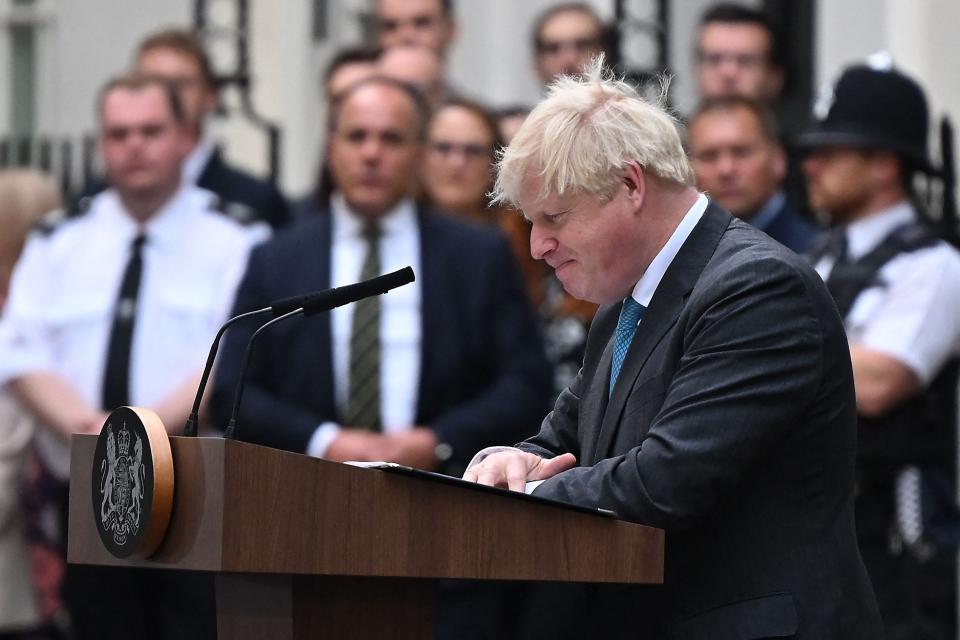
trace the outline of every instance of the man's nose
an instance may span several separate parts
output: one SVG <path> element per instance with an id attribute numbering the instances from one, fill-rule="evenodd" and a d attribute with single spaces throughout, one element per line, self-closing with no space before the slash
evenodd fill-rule
<path id="1" fill-rule="evenodd" d="M 733 175 L 735 171 L 736 165 L 735 161 L 731 154 L 721 154 L 717 161 L 717 170 L 720 175 L 725 177 L 729 177 Z"/>
<path id="2" fill-rule="evenodd" d="M 547 254 L 556 249 L 557 245 L 557 240 L 542 230 L 538 225 L 534 224 L 531 228 L 530 237 L 530 244 L 531 256 L 535 259 L 540 260 L 544 259 Z"/>
<path id="3" fill-rule="evenodd" d="M 382 148 L 382 142 L 374 137 L 368 137 L 363 143 L 361 147 L 361 153 L 365 161 L 374 161 L 378 159 L 381 154 Z"/>

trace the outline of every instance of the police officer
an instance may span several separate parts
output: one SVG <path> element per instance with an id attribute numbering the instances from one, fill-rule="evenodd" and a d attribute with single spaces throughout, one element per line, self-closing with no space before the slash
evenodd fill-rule
<path id="1" fill-rule="evenodd" d="M 812 208 L 829 215 L 835 227 L 811 254 L 816 269 L 825 280 L 845 321 L 852 360 L 859 417 L 857 527 L 862 554 L 873 581 L 889 638 L 954 638 L 955 600 L 951 552 L 934 557 L 922 531 L 923 518 L 917 510 L 921 488 L 938 479 L 953 484 L 956 454 L 956 357 L 960 349 L 960 254 L 925 227 L 911 201 L 914 173 L 936 174 L 927 154 L 928 108 L 924 93 L 915 81 L 891 67 L 888 60 L 874 58 L 869 64 L 847 68 L 833 87 L 822 95 L 815 109 L 816 121 L 799 139 L 808 152 L 803 164 Z M 936 582 L 937 567 L 947 566 L 940 582 Z M 933 581 L 932 598 L 924 596 L 925 586 Z"/>
<path id="2" fill-rule="evenodd" d="M 208 207 L 213 195 L 182 181 L 181 169 L 191 143 L 186 117 L 174 86 L 158 77 L 132 75 L 112 80 L 102 91 L 100 105 L 100 145 L 111 187 L 93 198 L 87 211 L 30 238 L 15 271 L 10 294 L 0 325 L 0 385 L 7 384 L 20 401 L 46 427 L 38 431 L 40 453 L 46 466 L 65 483 L 69 473 L 69 440 L 72 433 L 99 433 L 106 412 L 130 403 L 155 409 L 171 432 L 183 428 L 209 343 L 226 314 L 254 237 L 245 227 Z M 212 581 L 208 578 L 180 579 L 175 572 L 138 573 L 126 570 L 71 566 L 67 572 L 65 594 L 78 638 L 206 638 L 215 635 Z M 66 499 L 60 506 L 65 526 Z"/>

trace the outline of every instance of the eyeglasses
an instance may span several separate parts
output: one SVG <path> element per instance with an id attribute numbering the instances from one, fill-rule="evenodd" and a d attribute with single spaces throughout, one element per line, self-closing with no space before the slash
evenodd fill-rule
<path id="1" fill-rule="evenodd" d="M 537 48 L 539 54 L 547 56 L 555 56 L 567 49 L 571 49 L 580 54 L 584 54 L 599 48 L 599 40 L 596 38 L 577 38 L 577 39 L 557 41 L 538 41 Z"/>
<path id="2" fill-rule="evenodd" d="M 492 149 L 489 145 L 476 144 L 470 143 L 462 144 L 446 141 L 434 141 L 429 143 L 429 149 L 438 154 L 447 157 L 454 153 L 462 154 L 468 160 L 476 160 L 489 158 L 491 153 Z"/>
<path id="3" fill-rule="evenodd" d="M 698 63 L 707 67 L 716 68 L 721 66 L 726 62 L 732 62 L 736 67 L 743 68 L 757 68 L 765 64 L 768 58 L 765 54 L 744 54 L 721 52 L 709 52 L 698 49 L 697 54 Z"/>

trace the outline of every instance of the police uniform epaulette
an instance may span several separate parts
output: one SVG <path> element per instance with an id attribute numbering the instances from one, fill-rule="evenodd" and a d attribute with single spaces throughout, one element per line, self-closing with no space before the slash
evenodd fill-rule
<path id="1" fill-rule="evenodd" d="M 43 215 L 33 226 L 33 231 L 37 232 L 45 236 L 49 236 L 61 225 L 68 219 L 68 215 L 65 209 L 59 208 L 51 211 Z"/>
<path id="2" fill-rule="evenodd" d="M 232 201 L 227 200 L 221 197 L 211 199 L 210 210 L 214 211 L 227 217 L 237 223 L 243 226 L 248 226 L 258 222 L 256 211 L 250 206 L 240 202 Z"/>

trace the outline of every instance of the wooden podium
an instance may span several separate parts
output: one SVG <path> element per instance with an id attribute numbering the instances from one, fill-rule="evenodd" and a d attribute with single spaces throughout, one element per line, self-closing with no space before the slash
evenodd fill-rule
<path id="1" fill-rule="evenodd" d="M 70 563 L 216 572 L 217 621 L 219 638 L 395 637 L 430 638 L 437 579 L 524 580 L 630 583 L 662 583 L 664 532 L 565 507 L 532 501 L 524 497 L 330 462 L 292 453 L 220 438 L 171 438 L 176 484 L 170 525 L 157 552 L 147 560 L 120 560 L 107 552 L 97 533 L 91 499 L 91 474 L 97 436 L 74 435 L 72 445 L 68 556 Z"/>

